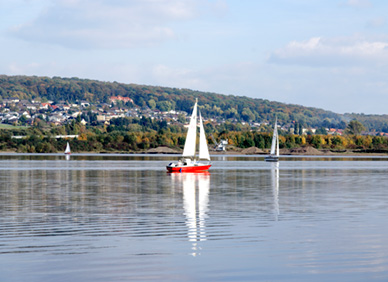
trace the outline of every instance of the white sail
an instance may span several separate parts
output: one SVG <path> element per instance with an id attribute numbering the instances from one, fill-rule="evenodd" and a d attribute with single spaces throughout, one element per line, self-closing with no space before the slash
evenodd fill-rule
<path id="1" fill-rule="evenodd" d="M 183 157 L 193 157 L 195 156 L 196 146 L 196 135 L 197 129 L 196 131 L 197 125 L 197 101 L 194 106 L 192 115 L 190 121 L 187 135 L 183 152 Z"/>
<path id="2" fill-rule="evenodd" d="M 275 155 L 275 153 L 277 146 L 277 140 L 278 136 L 276 135 L 278 135 L 277 130 L 277 120 L 276 118 L 274 129 L 272 141 L 270 154 L 273 155 Z"/>
<path id="3" fill-rule="evenodd" d="M 207 144 L 205 133 L 201 116 L 201 114 L 199 114 L 200 126 L 200 130 L 199 149 L 199 159 L 209 160 L 210 162 L 210 157 Z"/>
<path id="4" fill-rule="evenodd" d="M 71 152 L 69 143 L 67 141 L 67 145 L 64 153 L 66 154 L 70 154 L 70 152 Z"/>
<path id="5" fill-rule="evenodd" d="M 276 129 L 276 138 L 277 136 L 276 143 L 277 143 L 276 150 L 276 156 L 279 157 L 279 137 L 277 127 Z"/>

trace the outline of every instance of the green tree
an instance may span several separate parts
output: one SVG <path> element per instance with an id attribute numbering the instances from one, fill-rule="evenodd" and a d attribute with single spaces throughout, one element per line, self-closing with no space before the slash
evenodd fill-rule
<path id="1" fill-rule="evenodd" d="M 26 116 L 24 115 L 23 115 L 19 118 L 19 122 L 21 125 L 25 125 L 25 124 L 27 120 Z"/>
<path id="2" fill-rule="evenodd" d="M 150 99 L 148 102 L 148 106 L 152 109 L 155 109 L 156 105 L 156 103 L 154 99 Z"/>
<path id="3" fill-rule="evenodd" d="M 315 134 L 322 135 L 327 135 L 327 130 L 323 127 L 321 127 L 317 129 L 315 133 Z"/>
<path id="4" fill-rule="evenodd" d="M 353 121 L 350 121 L 346 128 L 345 133 L 351 135 L 359 135 L 364 129 L 365 131 L 365 126 L 360 122 L 356 120 L 351 120 Z"/>

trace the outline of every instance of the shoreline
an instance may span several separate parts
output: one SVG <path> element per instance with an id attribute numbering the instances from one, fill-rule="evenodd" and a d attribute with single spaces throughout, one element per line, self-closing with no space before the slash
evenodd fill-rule
<path id="1" fill-rule="evenodd" d="M 301 156 L 324 157 L 337 157 L 335 156 L 344 157 L 354 157 L 358 156 L 363 157 L 388 157 L 388 153 L 374 152 L 354 152 L 350 151 L 342 152 L 331 152 L 321 151 L 313 154 L 307 153 L 295 153 L 297 152 L 289 153 L 290 152 L 284 153 L 280 152 L 279 157 L 285 156 Z M 181 155 L 183 152 L 158 152 L 136 151 L 127 152 L 119 151 L 111 151 L 93 152 L 88 151 L 84 152 L 73 152 L 72 155 L 82 154 L 107 155 L 126 155 L 124 154 L 131 155 Z M 268 155 L 268 152 L 256 153 L 245 153 L 241 151 L 234 151 L 229 151 L 223 152 L 209 151 L 210 155 L 217 156 L 254 156 L 263 157 Z M 65 155 L 61 152 L 53 153 L 21 153 L 13 151 L 0 151 L 0 155 L 26 155 L 30 154 L 49 155 Z"/>

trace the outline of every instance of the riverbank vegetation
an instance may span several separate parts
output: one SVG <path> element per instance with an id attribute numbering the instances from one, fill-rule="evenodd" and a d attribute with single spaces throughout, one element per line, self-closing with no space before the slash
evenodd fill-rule
<path id="1" fill-rule="evenodd" d="M 265 151 L 270 147 L 273 129 L 271 125 L 276 117 L 280 126 L 280 148 L 289 149 L 310 146 L 317 149 L 337 151 L 350 150 L 361 150 L 365 152 L 386 152 L 388 148 L 388 128 L 388 115 L 374 116 L 359 114 L 348 114 L 342 115 L 320 109 L 269 101 L 262 99 L 202 92 L 193 90 L 98 81 L 74 78 L 13 76 L 0 75 L 0 104 L 2 108 L 0 116 L 4 124 L 0 125 L 0 151 L 30 153 L 48 153 L 63 152 L 68 141 L 73 152 L 145 152 L 150 149 L 161 147 L 167 147 L 181 152 L 185 142 L 187 118 L 191 113 L 195 100 L 198 99 L 198 106 L 205 120 L 204 124 L 210 149 L 214 140 L 228 139 L 229 148 L 241 149 L 255 147 Z M 75 139 L 64 139 L 65 135 L 77 135 Z"/>
<path id="2" fill-rule="evenodd" d="M 186 130 L 183 126 L 169 125 L 163 121 L 154 121 L 145 118 L 137 119 L 124 118 L 111 121 L 111 125 L 95 126 L 86 126 L 75 120 L 67 125 L 42 129 L 37 126 L 28 128 L 2 129 L 0 133 L 0 151 L 28 153 L 54 153 L 64 151 L 67 142 L 69 142 L 73 152 L 93 152 L 97 153 L 106 152 L 145 152 L 149 149 L 163 146 L 180 151 L 184 146 L 186 135 Z M 334 151 L 349 150 L 355 150 L 367 152 L 388 152 L 388 138 L 384 136 L 364 136 L 352 134 L 349 130 L 347 135 L 309 134 L 299 135 L 280 130 L 280 148 L 287 149 L 309 146 L 319 149 L 325 149 Z M 243 148 L 256 147 L 264 151 L 270 148 L 272 137 L 270 128 L 264 133 L 242 125 L 238 126 L 228 123 L 215 127 L 208 122 L 205 126 L 208 136 L 209 149 L 214 145 L 210 134 L 217 140 L 228 139 L 229 148 Z M 54 137 L 59 134 L 79 135 L 77 139 L 54 138 Z M 24 136 L 17 139 L 13 136 Z"/>

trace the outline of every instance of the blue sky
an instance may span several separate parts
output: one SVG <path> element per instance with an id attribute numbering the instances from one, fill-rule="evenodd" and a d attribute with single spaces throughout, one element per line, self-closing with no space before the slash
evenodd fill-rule
<path id="1" fill-rule="evenodd" d="M 340 113 L 388 114 L 388 1 L 376 0 L 278 0 L 270 1 L 248 0 L 0 0 L 0 74 L 73 77 L 182 88 L 266 99 L 273 101 L 316 107 Z"/>

